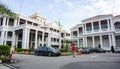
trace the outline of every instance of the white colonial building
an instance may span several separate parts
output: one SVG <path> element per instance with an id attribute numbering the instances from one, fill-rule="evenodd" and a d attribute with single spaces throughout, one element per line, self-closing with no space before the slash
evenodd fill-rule
<path id="1" fill-rule="evenodd" d="M 59 48 L 61 48 L 61 40 L 62 42 L 63 38 L 70 39 L 70 34 L 64 30 L 62 26 L 57 23 L 60 23 L 56 21 L 52 23 L 47 22 L 45 17 L 42 16 L 38 13 L 36 13 L 28 17 L 21 16 L 17 16 L 19 17 L 15 19 L 7 17 L 6 15 L 0 15 L 0 45 L 10 45 L 12 48 L 13 50 L 15 47 L 19 48 L 28 49 L 32 46 L 34 46 L 36 48 L 39 46 L 45 46 L 43 45 L 51 46 L 55 46 Z M 64 37 L 63 35 L 64 33 Z"/>
<path id="2" fill-rule="evenodd" d="M 75 41 L 78 47 L 96 47 L 100 46 L 102 48 L 109 50 L 110 50 L 112 45 L 113 46 L 116 48 L 116 47 L 120 47 L 120 15 L 116 16 L 113 16 L 112 14 L 109 14 L 105 15 L 99 15 L 92 17 L 82 20 L 82 24 L 78 24 L 72 28 L 71 29 L 71 37 L 73 41 Z"/>

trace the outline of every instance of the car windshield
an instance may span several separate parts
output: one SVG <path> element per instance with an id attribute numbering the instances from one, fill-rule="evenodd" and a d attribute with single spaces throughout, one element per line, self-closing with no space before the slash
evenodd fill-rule
<path id="1" fill-rule="evenodd" d="M 56 49 L 50 46 L 47 46 L 47 48 L 49 48 L 51 50 L 56 50 Z"/>

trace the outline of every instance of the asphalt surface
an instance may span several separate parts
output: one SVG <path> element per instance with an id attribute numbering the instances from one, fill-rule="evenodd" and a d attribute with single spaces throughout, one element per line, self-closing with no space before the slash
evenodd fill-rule
<path id="1" fill-rule="evenodd" d="M 15 54 L 13 55 L 13 59 L 19 60 L 18 61 L 17 63 L 10 64 L 13 66 L 19 69 L 120 69 L 120 54 L 104 53 L 106 54 L 98 54 L 94 53 L 96 54 L 84 55 L 77 56 L 74 58 L 71 56 L 66 56 L 52 57 L 42 56 L 26 55 Z"/>

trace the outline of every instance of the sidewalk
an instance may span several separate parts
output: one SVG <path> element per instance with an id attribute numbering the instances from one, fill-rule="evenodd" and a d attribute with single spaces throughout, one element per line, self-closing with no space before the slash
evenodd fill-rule
<path id="1" fill-rule="evenodd" d="M 4 63 L 2 64 L 0 64 L 0 69 L 18 69 L 8 64 Z"/>
<path id="2" fill-rule="evenodd" d="M 0 69 L 12 69 L 2 64 L 0 64 Z"/>

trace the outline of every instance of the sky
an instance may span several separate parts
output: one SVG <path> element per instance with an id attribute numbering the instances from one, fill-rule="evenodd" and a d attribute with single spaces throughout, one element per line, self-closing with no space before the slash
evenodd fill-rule
<path id="1" fill-rule="evenodd" d="M 37 12 L 39 12 L 42 16 L 46 17 L 47 21 L 49 22 L 60 21 L 61 25 L 63 25 L 66 30 L 70 31 L 70 27 L 71 28 L 77 24 L 83 23 L 80 21 L 82 20 L 96 15 L 107 14 L 113 14 L 114 16 L 116 15 L 120 15 L 120 0 L 0 0 L 1 2 L 5 3 L 8 7 L 9 8 L 14 12 L 27 17 L 28 16 L 29 16 Z"/>

